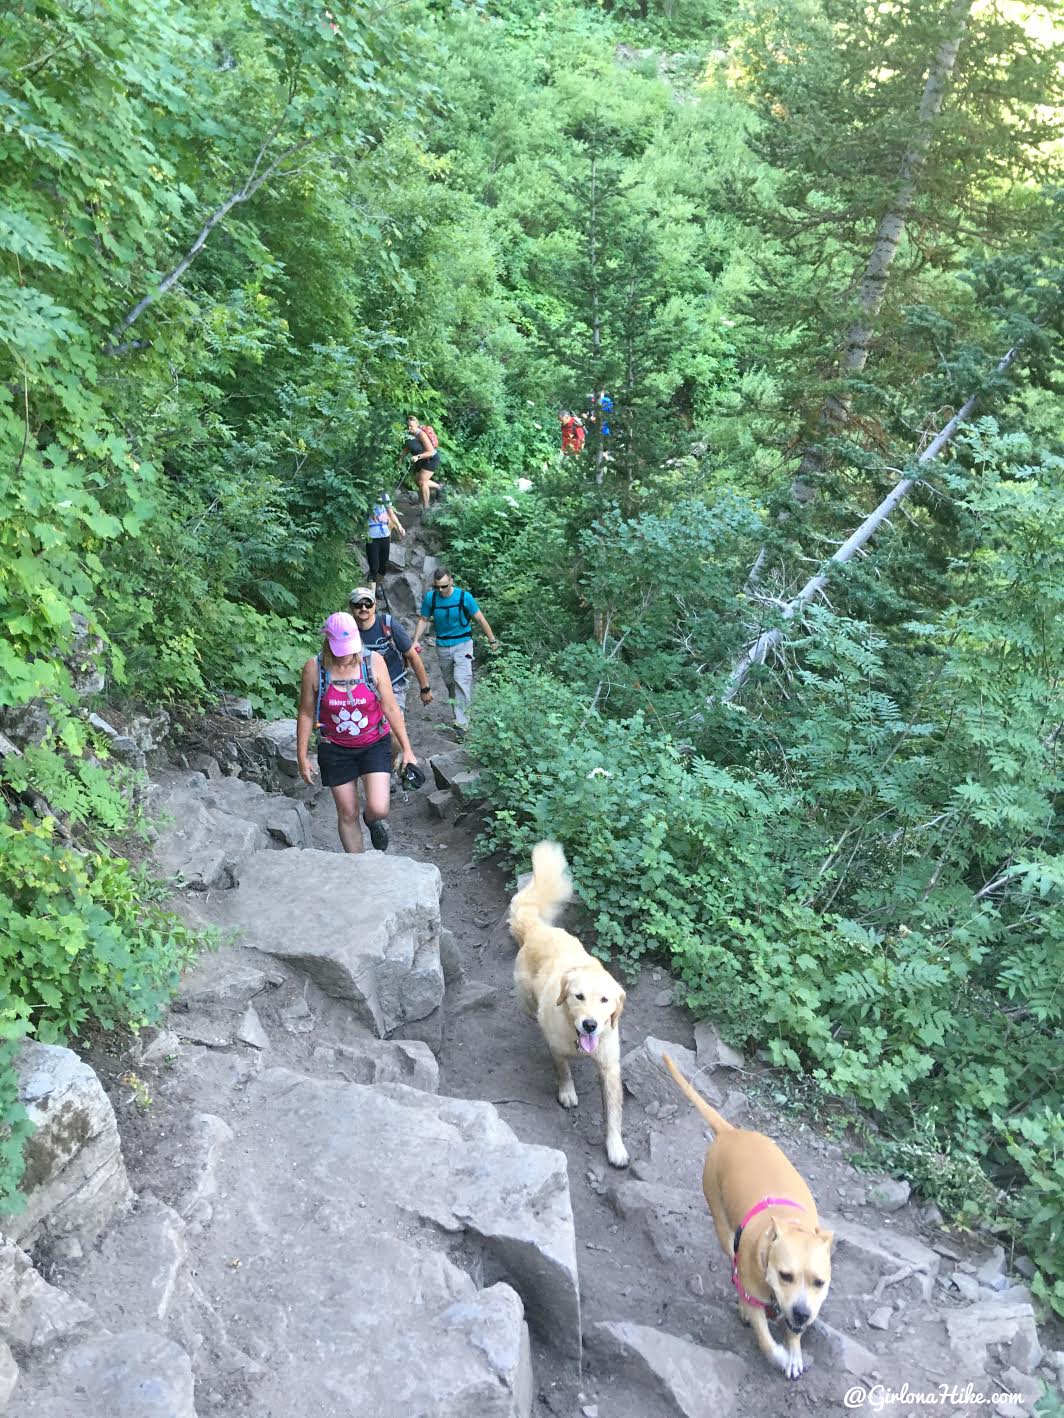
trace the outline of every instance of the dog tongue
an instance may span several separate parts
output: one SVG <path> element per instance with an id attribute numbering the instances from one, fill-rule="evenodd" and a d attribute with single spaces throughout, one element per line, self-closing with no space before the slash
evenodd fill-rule
<path id="1" fill-rule="evenodd" d="M 578 1040 L 580 1048 L 586 1052 L 591 1053 L 596 1049 L 598 1041 L 598 1034 L 587 1035 L 582 1032 L 578 1034 Z"/>

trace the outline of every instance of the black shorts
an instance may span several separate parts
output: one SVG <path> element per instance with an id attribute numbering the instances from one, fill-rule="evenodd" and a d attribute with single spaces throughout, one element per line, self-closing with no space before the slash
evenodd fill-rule
<path id="1" fill-rule="evenodd" d="M 323 785 L 329 788 L 346 784 L 368 774 L 377 773 L 389 774 L 392 766 L 392 752 L 390 736 L 386 735 L 371 745 L 362 748 L 337 745 L 323 738 L 318 741 L 317 756 Z"/>
<path id="2" fill-rule="evenodd" d="M 440 455 L 437 450 L 431 458 L 417 461 L 413 464 L 416 474 L 422 470 L 427 470 L 434 473 L 440 469 Z"/>
<path id="3" fill-rule="evenodd" d="M 390 550 L 390 537 L 383 538 L 370 538 L 366 544 L 366 552 L 370 577 L 375 579 L 382 576 L 386 573 Z"/>

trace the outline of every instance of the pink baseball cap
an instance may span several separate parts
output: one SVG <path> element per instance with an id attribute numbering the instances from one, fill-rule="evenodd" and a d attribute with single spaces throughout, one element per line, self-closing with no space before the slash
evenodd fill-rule
<path id="1" fill-rule="evenodd" d="M 338 657 L 359 653 L 362 647 L 360 632 L 353 616 L 344 612 L 331 614 L 321 628 L 321 632 L 328 640 L 332 653 Z"/>

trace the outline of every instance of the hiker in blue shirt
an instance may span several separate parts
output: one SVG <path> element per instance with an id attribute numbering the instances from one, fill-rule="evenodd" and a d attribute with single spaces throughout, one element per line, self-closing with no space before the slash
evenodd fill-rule
<path id="1" fill-rule="evenodd" d="M 498 642 L 490 626 L 475 600 L 469 593 L 456 587 L 450 572 L 443 568 L 437 568 L 433 576 L 433 588 L 424 595 L 414 636 L 415 645 L 419 644 L 431 618 L 435 631 L 437 655 L 444 681 L 453 700 L 456 738 L 461 741 L 468 725 L 473 683 L 474 650 L 471 627 L 474 620 L 487 637 L 490 648 L 496 648 Z"/>

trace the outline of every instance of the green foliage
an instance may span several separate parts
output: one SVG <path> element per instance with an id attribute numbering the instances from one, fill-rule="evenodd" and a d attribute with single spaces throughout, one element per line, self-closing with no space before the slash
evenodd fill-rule
<path id="1" fill-rule="evenodd" d="M 121 859 L 98 853 L 76 856 L 55 839 L 55 821 L 46 818 L 40 824 L 0 822 L 0 917 L 6 944 L 0 967 L 0 993 L 13 1020 L 25 1022 L 42 1042 L 55 1042 L 79 1033 L 90 1020 L 110 1029 L 121 1023 L 137 1028 L 158 1018 L 197 947 L 197 938 L 179 921 L 158 908 L 158 892 L 147 876 Z"/>
<path id="2" fill-rule="evenodd" d="M 1008 1152 L 1022 1170 L 1026 1185 L 1017 1202 L 1015 1210 L 1024 1246 L 1038 1258 L 1039 1270 L 1033 1282 L 1033 1292 L 1059 1313 L 1064 1313 L 1064 1112 L 1046 1107 L 1038 1112 L 1010 1120 L 1007 1125 L 995 1119 L 1004 1136 Z"/>

